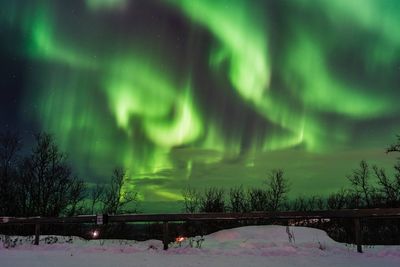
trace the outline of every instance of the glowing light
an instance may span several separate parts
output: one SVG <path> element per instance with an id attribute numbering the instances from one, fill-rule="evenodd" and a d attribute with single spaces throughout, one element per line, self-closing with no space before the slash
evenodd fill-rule
<path id="1" fill-rule="evenodd" d="M 122 192 L 140 188 L 144 200 L 181 200 L 181 184 L 193 182 L 211 184 L 218 180 L 223 186 L 237 180 L 245 182 L 261 174 L 267 152 L 281 150 L 315 153 L 331 152 L 344 147 L 371 147 L 370 142 L 392 135 L 396 129 L 400 112 L 398 83 L 400 55 L 400 1 L 351 0 L 325 1 L 321 0 L 265 1 L 231 0 L 164 0 L 160 1 L 86 0 L 78 5 L 74 1 L 50 0 L 33 0 L 20 3 L 9 1 L 3 5 L 0 17 L 2 32 L 11 32 L 16 44 L 15 57 L 26 62 L 21 86 L 18 90 L 24 98 L 19 115 L 26 124 L 53 133 L 62 150 L 67 152 L 78 174 L 88 180 L 105 179 L 112 168 L 122 164 L 130 173 Z"/>
<path id="2" fill-rule="evenodd" d="M 180 243 L 186 240 L 188 238 L 181 236 L 179 236 L 175 238 L 175 242 Z"/>
<path id="3" fill-rule="evenodd" d="M 95 239 L 98 238 L 100 233 L 99 232 L 98 230 L 95 230 L 91 232 L 92 239 L 93 238 Z"/>

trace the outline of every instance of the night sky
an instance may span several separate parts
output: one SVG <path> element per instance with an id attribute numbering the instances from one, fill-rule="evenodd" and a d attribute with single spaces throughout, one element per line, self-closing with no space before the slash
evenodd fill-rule
<path id="1" fill-rule="evenodd" d="M 211 0 L 0 0 L 0 69 L 0 123 L 2 130 L 19 130 L 29 143 L 29 136 L 38 131 L 53 133 L 62 150 L 66 151 L 75 172 L 90 184 L 106 181 L 116 165 L 127 167 L 130 177 L 124 190 L 138 190 L 143 201 L 181 200 L 181 190 L 188 185 L 200 189 L 206 186 L 259 186 L 272 168 L 282 168 L 291 182 L 291 194 L 326 194 L 346 185 L 345 175 L 353 170 L 361 159 L 387 167 L 393 165 L 394 157 L 385 154 L 385 149 L 400 131 L 400 0 L 286 0 L 280 1 Z"/>

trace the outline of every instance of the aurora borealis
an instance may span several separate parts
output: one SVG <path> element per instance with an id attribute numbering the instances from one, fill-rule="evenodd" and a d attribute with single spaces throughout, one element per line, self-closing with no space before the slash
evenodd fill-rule
<path id="1" fill-rule="evenodd" d="M 2 68 L 1 81 L 1 123 L 31 131 L 43 130 L 53 133 L 79 175 L 90 183 L 106 180 L 114 166 L 121 165 L 128 169 L 130 176 L 126 190 L 138 190 L 144 200 L 179 200 L 181 189 L 189 184 L 195 187 L 209 186 L 258 185 L 270 168 L 284 168 L 295 193 L 330 192 L 345 183 L 344 177 L 362 158 L 388 167 L 394 158 L 384 154 L 384 150 L 400 130 L 400 0 L 286 0 L 280 1 L 212 0 L 17 0 L 2 2 L 0 14 Z"/>

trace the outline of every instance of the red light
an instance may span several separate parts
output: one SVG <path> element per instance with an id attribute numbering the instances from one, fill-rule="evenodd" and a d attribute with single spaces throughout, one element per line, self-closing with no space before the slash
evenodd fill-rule
<path id="1" fill-rule="evenodd" d="M 175 242 L 179 243 L 184 241 L 186 238 L 187 237 L 178 236 L 180 237 L 176 237 Z"/>

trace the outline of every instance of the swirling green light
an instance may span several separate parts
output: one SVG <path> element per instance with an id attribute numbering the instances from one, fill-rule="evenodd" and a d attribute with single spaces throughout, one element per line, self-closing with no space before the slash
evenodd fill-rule
<path id="1" fill-rule="evenodd" d="M 36 0 L 19 6 L 14 3 L 7 4 L 0 20 L 23 36 L 26 43 L 22 54 L 37 65 L 28 75 L 26 86 L 26 102 L 35 103 L 29 120 L 37 121 L 42 129 L 55 133 L 63 149 L 74 155 L 72 160 L 87 175 L 102 176 L 116 164 L 123 164 L 137 180 L 169 178 L 184 183 L 196 176 L 202 176 L 202 170 L 226 168 L 225 159 L 236 159 L 245 169 L 256 166 L 266 151 L 297 148 L 309 152 L 323 152 L 345 146 L 350 146 L 359 125 L 379 118 L 388 119 L 399 114 L 397 69 L 400 61 L 399 1 L 354 0 L 318 1 L 303 0 L 291 1 L 201 0 L 166 0 L 153 2 L 120 0 L 87 0 L 76 6 L 82 9 L 75 16 L 63 1 Z M 150 184 L 144 187 L 160 198 L 179 199 L 179 188 L 167 188 L 160 185 Z M 158 16 L 143 18 L 149 24 L 148 28 L 134 25 L 134 15 L 140 16 L 142 7 L 150 14 L 148 6 L 155 7 L 161 22 L 155 22 Z M 190 35 L 209 42 L 200 49 L 191 43 Z M 175 40 L 184 39 L 184 48 L 174 50 Z M 163 37 L 153 24 L 165 29 L 169 35 Z M 238 105 L 243 111 L 234 116 L 226 113 L 236 109 Z M 230 96 L 225 99 L 215 99 L 224 95 L 210 93 L 218 90 Z M 137 181 L 129 181 L 126 191 L 134 187 Z M 70 28 L 76 19 L 80 21 L 79 28 Z M 112 21 L 118 28 L 107 28 L 108 20 Z M 254 125 L 246 123 L 249 117 L 256 118 Z M 206 62 L 205 67 L 195 68 L 199 62 Z M 343 60 L 353 66 L 343 66 Z"/>

